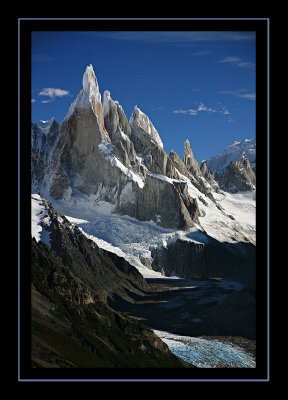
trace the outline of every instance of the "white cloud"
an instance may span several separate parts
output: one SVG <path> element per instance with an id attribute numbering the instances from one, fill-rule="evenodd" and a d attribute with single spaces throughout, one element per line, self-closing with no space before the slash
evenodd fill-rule
<path id="1" fill-rule="evenodd" d="M 58 88 L 42 88 L 44 89 L 40 92 L 39 93 L 40 96 L 48 96 L 52 99 L 54 99 L 56 97 L 62 97 L 68 95 L 69 95 L 69 91 Z"/>
<path id="2" fill-rule="evenodd" d="M 256 94 L 254 93 L 245 93 L 247 94 L 238 95 L 238 97 L 251 100 L 256 100 Z"/>
<path id="3" fill-rule="evenodd" d="M 172 112 L 178 114 L 182 114 L 197 115 L 198 114 L 197 110 L 193 109 L 191 109 L 185 110 L 181 109 L 179 110 L 175 110 Z"/>
<path id="4" fill-rule="evenodd" d="M 217 104 L 217 105 L 212 107 L 208 107 L 202 102 L 200 102 L 197 108 L 198 109 L 189 109 L 185 110 L 181 109 L 177 110 L 174 110 L 173 113 L 180 114 L 197 115 L 201 112 L 205 112 L 222 114 L 227 115 L 231 114 L 225 106 Z"/>
<path id="5" fill-rule="evenodd" d="M 31 104 L 32 103 L 36 102 L 36 100 L 32 98 L 31 100 Z"/>
<path id="6" fill-rule="evenodd" d="M 218 63 L 224 63 L 236 66 L 236 67 L 245 68 L 249 68 L 255 65 L 254 63 L 250 62 L 244 61 L 240 58 L 236 56 L 227 56 L 215 62 Z"/>
<path id="7" fill-rule="evenodd" d="M 197 111 L 207 111 L 207 107 L 202 103 L 200 103 L 197 109 Z"/>
<path id="8" fill-rule="evenodd" d="M 240 58 L 238 57 L 228 56 L 230 57 L 225 57 L 222 59 L 217 61 L 217 63 L 236 63 L 240 62 Z"/>

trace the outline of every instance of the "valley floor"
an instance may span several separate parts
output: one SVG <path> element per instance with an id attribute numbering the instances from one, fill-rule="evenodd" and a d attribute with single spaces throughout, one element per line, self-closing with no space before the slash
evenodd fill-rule
<path id="1" fill-rule="evenodd" d="M 255 351 L 256 345 L 253 328 L 249 331 L 241 319 L 241 309 L 238 316 L 241 322 L 232 320 L 232 325 L 229 325 L 227 309 L 225 305 L 230 303 L 230 297 L 245 298 L 245 289 L 242 285 L 236 282 L 219 279 L 200 280 L 182 279 L 153 278 L 145 280 L 149 283 L 150 292 L 145 296 L 134 297 L 134 304 L 114 298 L 113 307 L 139 320 L 148 327 L 154 330 L 159 337 L 168 344 L 171 351 L 178 356 L 200 368 L 252 368 L 256 366 Z M 229 311 L 233 311 L 233 301 Z M 247 319 L 246 325 L 250 325 Z"/>

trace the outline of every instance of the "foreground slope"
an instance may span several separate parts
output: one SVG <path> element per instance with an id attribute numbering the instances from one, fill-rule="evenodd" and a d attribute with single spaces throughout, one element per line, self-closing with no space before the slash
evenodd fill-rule
<path id="1" fill-rule="evenodd" d="M 94 368 L 119 367 L 159 367 L 163 368 L 190 366 L 173 355 L 168 348 L 153 332 L 137 321 L 111 309 L 106 301 L 116 295 L 128 301 L 133 301 L 127 293 L 144 294 L 145 283 L 140 273 L 123 259 L 100 249 L 67 221 L 44 200 L 36 196 L 38 203 L 38 225 L 33 218 L 31 258 L 32 276 L 32 367 Z M 56 223 L 61 220 L 61 229 Z"/>

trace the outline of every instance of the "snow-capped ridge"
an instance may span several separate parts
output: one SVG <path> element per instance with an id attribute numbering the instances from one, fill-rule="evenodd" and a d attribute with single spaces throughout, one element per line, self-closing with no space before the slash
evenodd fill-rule
<path id="1" fill-rule="evenodd" d="M 228 166 L 231 161 L 235 162 L 240 160 L 242 156 L 243 151 L 245 152 L 250 163 L 254 162 L 256 158 L 256 139 L 245 139 L 241 141 L 235 141 L 219 152 L 213 156 L 205 160 L 208 169 L 212 172 L 214 167 L 218 175 L 223 175 L 227 166 Z"/>

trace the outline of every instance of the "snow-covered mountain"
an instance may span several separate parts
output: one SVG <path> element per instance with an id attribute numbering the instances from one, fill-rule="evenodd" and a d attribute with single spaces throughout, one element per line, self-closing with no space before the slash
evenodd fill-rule
<path id="1" fill-rule="evenodd" d="M 212 172 L 214 168 L 218 175 L 223 175 L 227 166 L 228 166 L 231 161 L 235 162 L 240 160 L 244 151 L 246 154 L 253 169 L 256 159 L 256 139 L 245 139 L 241 141 L 235 141 L 224 149 L 215 155 L 209 158 L 205 161 L 208 169 Z"/>
<path id="2" fill-rule="evenodd" d="M 203 252 L 210 244 L 224 246 L 237 257 L 236 244 L 255 245 L 255 191 L 242 192 L 233 194 L 222 190 L 209 171 L 209 160 L 199 166 L 193 155 L 189 141 L 185 141 L 183 161 L 173 150 L 169 155 L 164 151 L 162 139 L 150 120 L 136 105 L 129 120 L 119 102 L 112 99 L 110 92 L 105 90 L 102 103 L 98 82 L 91 65 L 86 68 L 83 78 L 83 87 L 60 124 L 54 120 L 32 124 L 32 193 L 40 194 L 99 246 L 123 257 L 133 265 L 145 276 L 156 276 L 160 274 L 179 275 L 176 264 L 174 271 L 166 271 L 159 267 L 155 250 L 161 251 L 179 241 L 192 249 L 203 255 L 196 273 L 209 270 L 212 275 L 218 273 L 205 264 L 214 257 Z M 221 161 L 221 168 L 225 167 L 229 157 L 250 141 L 245 140 L 241 146 L 234 144 L 233 151 L 225 150 L 225 161 Z M 187 257 L 188 271 L 194 259 Z"/>

